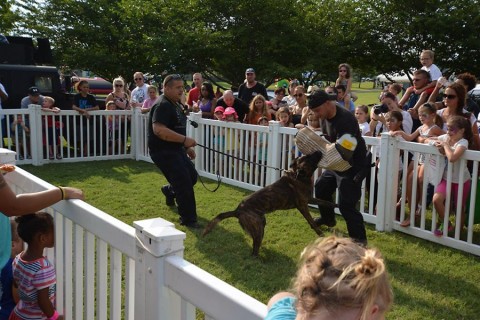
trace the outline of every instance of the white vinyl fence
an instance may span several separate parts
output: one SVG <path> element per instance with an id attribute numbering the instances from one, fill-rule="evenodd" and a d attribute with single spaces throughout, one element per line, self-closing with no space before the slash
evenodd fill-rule
<path id="1" fill-rule="evenodd" d="M 359 208 L 366 222 L 374 224 L 379 231 L 398 231 L 472 253 L 480 256 L 480 226 L 480 209 L 476 205 L 478 182 L 478 163 L 480 159 L 480 151 L 467 151 L 460 161 L 464 166 L 468 163 L 473 176 L 468 203 L 465 208 L 453 201 L 451 184 L 448 182 L 447 212 L 443 224 L 445 228 L 444 236 L 438 238 L 432 233 L 440 223 L 431 202 L 432 188 L 425 179 L 421 185 L 417 184 L 417 170 L 413 170 L 412 199 L 422 190 L 422 196 L 419 202 L 406 203 L 407 175 L 401 172 L 406 172 L 410 153 L 413 164 L 417 168 L 420 155 L 425 153 L 427 162 L 441 157 L 435 147 L 409 142 L 401 142 L 385 133 L 381 138 L 365 137 L 367 145 L 380 164 L 372 168 L 371 175 L 364 180 Z M 0 142 L 5 148 L 22 151 L 25 156 L 29 145 L 31 159 L 17 159 L 17 164 L 30 163 L 40 165 L 44 163 L 86 161 L 108 159 L 133 159 L 151 162 L 147 145 L 148 114 L 141 114 L 139 110 L 127 111 L 94 111 L 89 121 L 74 111 L 62 111 L 57 114 L 42 112 L 39 107 L 31 105 L 28 109 L 0 110 L 0 114 L 5 114 L 10 119 L 6 122 L 8 134 Z M 195 166 L 201 176 L 216 180 L 254 191 L 277 180 L 284 170 L 288 169 L 293 159 L 300 154 L 295 145 L 296 129 L 280 127 L 278 122 L 271 121 L 268 127 L 204 119 L 198 114 L 190 114 L 189 120 L 198 124 L 197 128 L 187 123 L 187 134 L 197 141 Z M 62 160 L 50 160 L 48 149 L 48 117 L 52 118 L 52 123 L 63 122 L 59 127 L 60 138 L 53 141 L 61 141 L 60 155 Z M 11 130 L 13 120 L 19 115 L 30 122 L 30 144 L 16 132 Z M 117 130 L 112 133 L 108 130 L 109 119 L 117 122 Z M 419 203 L 422 209 L 420 218 L 407 214 L 415 211 Z M 411 227 L 401 227 L 399 223 L 406 218 L 411 218 Z M 447 233 L 448 218 L 456 230 Z M 466 228 L 461 228 L 461 220 L 465 220 Z M 53 151 L 55 156 L 58 149 L 54 144 Z M 459 187 L 458 194 L 462 195 L 463 189 Z M 450 162 L 447 169 L 452 170 Z"/>
<path id="2" fill-rule="evenodd" d="M 57 310 L 68 319 L 85 319 L 186 320 L 196 319 L 196 309 L 203 311 L 207 319 L 260 320 L 266 315 L 266 306 L 258 301 L 183 259 L 183 254 L 185 234 L 175 228 L 174 224 L 160 218 L 134 222 L 134 227 L 129 226 L 104 212 L 80 200 L 60 201 L 46 210 L 54 216 L 56 245 L 54 249 L 48 249 L 47 256 L 55 263 L 57 274 Z M 53 186 L 17 167 L 15 171 L 4 176 L 11 187 L 16 193 L 34 192 L 53 188 Z"/>

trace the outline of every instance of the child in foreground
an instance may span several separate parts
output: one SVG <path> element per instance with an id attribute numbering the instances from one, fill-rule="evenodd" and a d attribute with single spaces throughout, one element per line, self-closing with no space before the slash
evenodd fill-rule
<path id="1" fill-rule="evenodd" d="M 295 278 L 291 292 L 281 292 L 273 296 L 268 303 L 268 313 L 264 320 L 280 319 L 284 320 L 307 319 L 323 320 L 330 319 L 350 319 L 371 320 L 382 319 L 393 303 L 393 296 L 384 261 L 379 252 L 374 249 L 367 249 L 358 245 L 350 239 L 332 236 L 327 238 L 319 239 L 305 249 L 301 256 L 301 261 Z"/>
<path id="2" fill-rule="evenodd" d="M 57 319 L 62 320 L 65 318 L 59 315 L 54 306 L 56 297 L 56 273 L 53 265 L 43 254 L 45 248 L 52 248 L 54 245 L 54 224 L 52 216 L 45 212 L 40 212 L 17 217 L 14 220 L 18 223 L 17 230 L 19 237 L 28 244 L 27 249 L 18 255 L 14 260 L 12 264 L 13 268 L 14 286 L 18 289 L 20 300 L 10 316 L 9 320 L 34 319 Z"/>
<path id="3" fill-rule="evenodd" d="M 14 288 L 13 283 L 13 277 L 12 264 L 13 260 L 16 256 L 22 252 L 24 246 L 23 242 L 19 237 L 17 233 L 17 225 L 14 220 L 10 220 L 11 226 L 11 254 L 10 258 L 1 270 L 0 277 L 0 320 L 8 320 L 10 315 L 19 299 L 18 295 L 18 291 Z"/>
<path id="4" fill-rule="evenodd" d="M 445 154 L 449 162 L 453 163 L 453 169 L 451 181 L 451 192 L 452 198 L 455 203 L 461 202 L 462 206 L 461 213 L 461 226 L 464 226 L 465 216 L 465 204 L 470 191 L 471 181 L 471 176 L 466 165 L 464 166 L 463 173 L 460 169 L 461 164 L 459 160 L 472 143 L 473 139 L 473 135 L 470 123 L 464 116 L 453 116 L 447 122 L 447 133 L 440 136 L 435 144 L 441 153 Z M 442 179 L 436 188 L 433 198 L 433 204 L 439 216 L 440 226 L 434 231 L 434 235 L 440 237 L 444 235 L 444 229 L 451 232 L 454 228 L 448 220 L 448 227 L 444 227 L 444 223 L 445 213 L 449 214 L 450 209 L 445 207 L 445 201 L 447 197 L 447 179 L 448 167 L 445 167 Z M 460 175 L 463 175 L 463 193 L 460 200 L 458 198 L 459 184 L 460 180 Z"/>

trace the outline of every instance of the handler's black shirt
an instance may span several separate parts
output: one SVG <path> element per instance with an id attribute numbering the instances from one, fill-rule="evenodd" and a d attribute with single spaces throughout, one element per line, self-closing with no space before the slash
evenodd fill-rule
<path id="1" fill-rule="evenodd" d="M 336 107 L 336 114 L 332 119 L 321 120 L 321 127 L 326 139 L 332 143 L 336 142 L 339 138 L 345 134 L 350 134 L 357 139 L 357 146 L 353 154 L 352 158 L 349 162 L 352 167 L 360 167 L 365 164 L 366 152 L 366 144 L 361 134 L 357 120 L 351 112 L 337 104 Z"/>
<path id="2" fill-rule="evenodd" d="M 168 128 L 182 135 L 186 135 L 186 126 L 187 118 L 181 105 L 173 102 L 168 99 L 163 95 L 161 95 L 158 102 L 152 107 L 149 114 L 148 131 L 148 145 L 151 154 L 159 150 L 172 149 L 179 149 L 184 147 L 182 143 L 171 142 L 163 140 L 154 134 L 152 125 L 156 122 L 164 125 Z"/>

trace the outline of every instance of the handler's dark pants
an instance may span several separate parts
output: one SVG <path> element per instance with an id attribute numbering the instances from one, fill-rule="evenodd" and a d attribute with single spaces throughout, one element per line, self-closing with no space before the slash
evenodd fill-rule
<path id="1" fill-rule="evenodd" d="M 177 149 L 170 149 L 158 151 L 151 155 L 152 160 L 163 173 L 170 185 L 169 189 L 176 198 L 179 213 L 181 217 L 181 224 L 187 225 L 197 221 L 196 204 L 193 186 L 197 183 L 197 173 L 192 162 L 188 157 L 184 149 L 182 147 Z"/>
<path id="2" fill-rule="evenodd" d="M 355 183 L 353 179 L 355 173 L 350 172 L 340 175 L 333 171 L 325 170 L 315 183 L 315 197 L 327 201 L 333 201 L 332 197 L 338 185 L 339 199 L 339 209 L 346 222 L 348 231 L 351 238 L 359 242 L 366 243 L 367 240 L 363 217 L 361 213 L 356 209 L 356 205 L 361 196 L 361 182 Z M 334 221 L 335 217 L 334 208 L 319 207 L 320 213 L 323 219 L 327 221 Z"/>

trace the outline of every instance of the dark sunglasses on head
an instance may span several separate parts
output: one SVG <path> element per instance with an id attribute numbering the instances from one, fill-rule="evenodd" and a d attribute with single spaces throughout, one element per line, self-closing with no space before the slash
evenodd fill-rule
<path id="1" fill-rule="evenodd" d="M 178 74 L 171 74 L 173 75 L 168 75 L 165 79 L 166 81 L 164 83 L 165 86 L 169 84 L 170 82 L 174 81 L 183 80 L 181 76 Z"/>
<path id="2" fill-rule="evenodd" d="M 448 100 L 454 99 L 458 96 L 454 95 L 443 94 L 443 98 L 446 99 L 450 99 Z"/>

